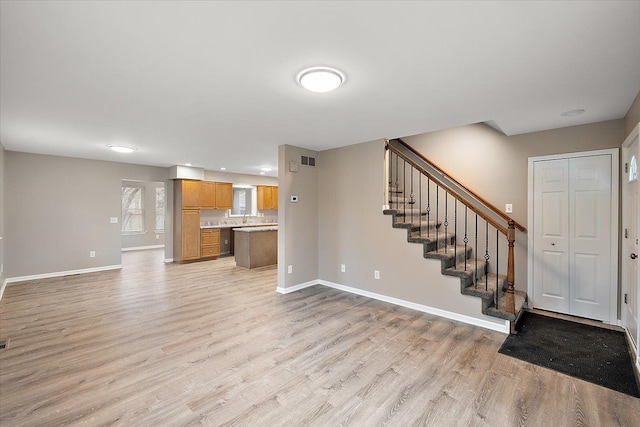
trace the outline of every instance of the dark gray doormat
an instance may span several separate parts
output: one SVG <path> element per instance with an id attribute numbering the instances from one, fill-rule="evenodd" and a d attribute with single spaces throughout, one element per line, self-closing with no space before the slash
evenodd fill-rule
<path id="1" fill-rule="evenodd" d="M 509 335 L 498 352 L 533 364 L 547 368 L 638 398 L 640 394 L 633 369 L 631 358 L 624 333 L 526 312 L 516 335 Z"/>

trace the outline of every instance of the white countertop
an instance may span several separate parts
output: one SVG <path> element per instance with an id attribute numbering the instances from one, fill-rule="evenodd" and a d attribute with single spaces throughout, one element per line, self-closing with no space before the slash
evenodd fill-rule
<path id="1" fill-rule="evenodd" d="M 258 227 L 252 227 L 234 228 L 233 231 L 238 232 L 256 232 L 273 231 L 277 231 L 279 227 L 275 226 L 262 226 Z"/>
<path id="2" fill-rule="evenodd" d="M 276 226 L 277 230 L 277 223 L 256 223 L 252 224 L 248 223 L 246 224 L 226 224 L 210 225 L 202 226 L 199 228 L 204 229 L 229 228 L 237 229 L 244 228 L 252 228 L 269 227 Z"/>

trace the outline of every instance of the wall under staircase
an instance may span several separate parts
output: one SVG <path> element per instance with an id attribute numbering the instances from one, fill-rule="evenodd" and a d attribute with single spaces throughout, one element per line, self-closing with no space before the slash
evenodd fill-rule
<path id="1" fill-rule="evenodd" d="M 505 320 L 482 314 L 482 299 L 460 293 L 460 278 L 441 274 L 441 260 L 424 259 L 422 245 L 408 243 L 406 230 L 392 228 L 390 217 L 382 214 L 383 199 L 381 190 L 385 182 L 383 165 L 384 151 L 384 141 L 380 140 L 322 152 L 318 155 L 318 276 L 320 283 L 387 300 L 461 321 L 508 333 L 508 326 Z M 380 280 L 374 279 L 374 270 L 380 271 Z M 341 273 L 341 264 L 345 264 L 347 272 Z M 301 202 L 305 195 L 299 194 Z"/>

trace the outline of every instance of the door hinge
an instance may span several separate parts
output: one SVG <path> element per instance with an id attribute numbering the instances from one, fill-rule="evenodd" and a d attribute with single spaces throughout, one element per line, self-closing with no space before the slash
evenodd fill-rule
<path id="1" fill-rule="evenodd" d="M 629 164 L 627 163 L 625 163 L 624 170 L 625 173 L 628 173 L 628 168 Z"/>
<path id="2" fill-rule="evenodd" d="M 625 293 L 624 296 L 624 303 L 627 304 L 628 304 L 628 294 Z"/>
<path id="3" fill-rule="evenodd" d="M 624 234 L 624 238 L 628 238 L 628 229 L 625 228 Z"/>

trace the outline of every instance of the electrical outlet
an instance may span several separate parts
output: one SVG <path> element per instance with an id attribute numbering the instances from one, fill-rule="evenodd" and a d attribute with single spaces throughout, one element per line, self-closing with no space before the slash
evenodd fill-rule
<path id="1" fill-rule="evenodd" d="M 96 256 L 96 252 L 94 251 L 90 251 L 89 255 L 91 259 L 92 258 L 95 258 Z"/>
<path id="2" fill-rule="evenodd" d="M 291 274 L 293 271 L 293 267 L 294 266 L 290 265 L 288 267 L 288 274 Z"/>
<path id="3" fill-rule="evenodd" d="M 376 270 L 374 272 L 374 279 L 380 279 L 380 271 Z"/>
<path id="4" fill-rule="evenodd" d="M 505 207 L 505 213 L 513 213 L 513 208 L 512 204 L 506 204 Z"/>
<path id="5" fill-rule="evenodd" d="M 225 245 L 227 245 L 229 241 L 227 240 L 229 239 L 225 239 L 224 242 Z"/>
<path id="6" fill-rule="evenodd" d="M 345 264 L 341 264 L 341 272 L 344 272 L 342 273 L 346 272 L 346 266 Z"/>
<path id="7" fill-rule="evenodd" d="M 110 223 L 113 224 L 117 224 L 118 222 L 118 217 L 110 217 Z"/>
<path id="8" fill-rule="evenodd" d="M 154 235 L 156 236 L 156 240 L 159 240 L 160 236 L 159 234 Z"/>

